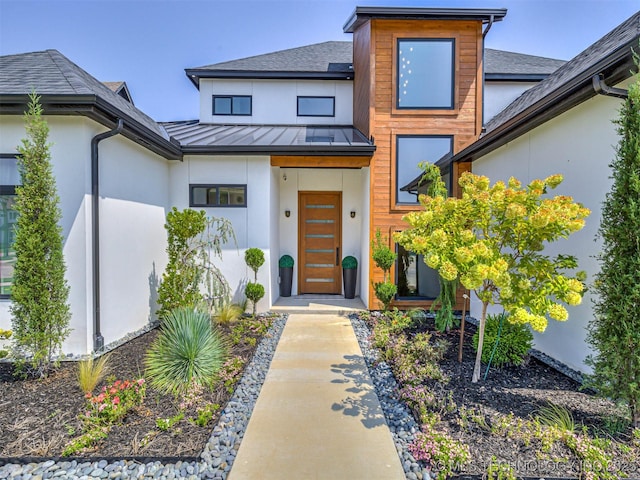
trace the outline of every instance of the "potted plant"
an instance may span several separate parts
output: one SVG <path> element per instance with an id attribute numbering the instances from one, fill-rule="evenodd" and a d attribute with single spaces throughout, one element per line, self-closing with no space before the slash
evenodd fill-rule
<path id="1" fill-rule="evenodd" d="M 291 297 L 292 283 L 293 273 L 294 259 L 289 255 L 282 255 L 279 260 L 279 279 L 280 297 Z"/>
<path id="2" fill-rule="evenodd" d="M 351 299 L 355 298 L 356 285 L 357 275 L 357 267 L 358 263 L 356 258 L 352 256 L 347 256 L 342 260 L 343 276 L 344 295 L 346 299 Z"/>

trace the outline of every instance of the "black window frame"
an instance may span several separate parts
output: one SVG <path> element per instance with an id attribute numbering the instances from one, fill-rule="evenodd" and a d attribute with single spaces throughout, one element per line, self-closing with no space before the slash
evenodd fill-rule
<path id="1" fill-rule="evenodd" d="M 396 242 L 395 247 L 396 258 L 394 268 L 395 266 L 395 276 L 394 280 L 397 290 L 394 300 L 401 302 L 404 301 L 433 301 L 438 297 L 440 292 L 436 296 L 416 295 L 409 296 L 407 295 L 400 295 L 400 289 L 398 285 L 400 274 L 400 257 L 401 257 L 399 249 L 402 246 Z M 436 278 L 438 278 L 439 274 L 436 270 L 432 269 L 425 264 L 422 255 L 405 249 L 406 252 L 415 255 L 416 260 L 416 268 L 418 268 L 417 264 L 421 261 L 424 265 L 424 267 L 433 271 Z M 416 269 L 416 275 L 418 273 Z"/>
<path id="2" fill-rule="evenodd" d="M 0 195 L 7 196 L 16 196 L 16 187 L 21 186 L 21 184 L 18 185 L 14 184 L 2 184 L 0 187 Z M 0 154 L 0 158 L 12 158 L 17 160 L 20 156 L 20 154 L 6 154 L 2 153 L 4 154 Z M 4 300 L 11 299 L 11 294 L 6 294 L 0 293 L 0 300 Z"/>
<path id="3" fill-rule="evenodd" d="M 396 45 L 396 78 L 395 109 L 400 110 L 455 110 L 455 92 L 456 78 L 455 74 L 456 42 L 456 38 L 397 38 Z M 400 46 L 403 41 L 420 42 L 426 42 L 451 43 L 451 86 L 450 107 L 436 106 L 431 107 L 427 106 L 400 106 L 400 91 L 401 87 L 400 76 Z"/>
<path id="4" fill-rule="evenodd" d="M 395 185 L 393 185 L 394 191 L 394 201 L 396 206 L 415 206 L 420 205 L 416 195 L 416 201 L 414 202 L 399 201 L 399 190 L 400 192 L 399 180 L 400 162 L 399 149 L 400 139 L 405 138 L 448 138 L 450 142 L 450 154 L 453 154 L 454 142 L 454 135 L 442 135 L 438 134 L 434 135 L 424 134 L 426 135 L 418 134 L 399 134 L 395 136 Z M 451 195 L 453 183 L 450 173 L 449 183 L 447 187 L 449 195 Z M 441 174 L 446 173 L 441 169 Z"/>
<path id="5" fill-rule="evenodd" d="M 252 116 L 252 95 L 212 95 L 212 114 L 215 116 Z M 249 98 L 249 113 L 234 113 L 234 98 Z M 221 98 L 230 99 L 231 103 L 231 113 L 216 113 L 215 104 L 216 99 Z"/>
<path id="6" fill-rule="evenodd" d="M 214 208 L 246 208 L 248 204 L 247 191 L 247 184 L 189 184 L 189 207 Z M 240 205 L 236 204 L 220 204 L 220 189 L 225 187 L 240 188 L 244 189 L 244 204 Z M 216 197 L 217 203 L 215 204 L 208 203 L 200 204 L 194 202 L 194 188 L 199 188 L 216 189 Z"/>
<path id="7" fill-rule="evenodd" d="M 312 96 L 306 95 L 308 96 L 297 96 L 297 116 L 300 117 L 335 117 L 335 96 Z M 300 114 L 300 99 L 332 99 L 332 114 Z"/>

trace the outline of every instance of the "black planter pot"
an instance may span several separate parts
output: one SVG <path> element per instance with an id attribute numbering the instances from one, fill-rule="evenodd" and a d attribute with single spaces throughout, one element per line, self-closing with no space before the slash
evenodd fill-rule
<path id="1" fill-rule="evenodd" d="M 349 269 L 343 269 L 343 278 L 344 294 L 345 298 L 350 299 L 355 298 L 356 285 L 357 275 L 357 268 Z"/>
<path id="2" fill-rule="evenodd" d="M 292 288 L 293 267 L 279 267 L 280 282 L 279 286 L 280 296 L 283 297 L 290 297 Z"/>

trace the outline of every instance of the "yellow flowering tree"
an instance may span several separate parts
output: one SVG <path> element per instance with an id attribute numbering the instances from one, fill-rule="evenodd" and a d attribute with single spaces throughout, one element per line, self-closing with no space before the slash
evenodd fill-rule
<path id="1" fill-rule="evenodd" d="M 573 273 L 577 267 L 577 259 L 568 255 L 548 256 L 543 251 L 545 244 L 567 236 L 583 228 L 585 219 L 591 212 L 567 196 L 546 197 L 547 190 L 555 188 L 563 180 L 561 175 L 554 175 L 542 180 L 534 180 L 524 188 L 516 178 L 510 178 L 507 184 L 498 182 L 491 186 L 487 177 L 464 173 L 459 182 L 463 192 L 462 199 L 420 196 L 424 211 L 412 212 L 404 217 L 410 228 L 395 235 L 395 240 L 406 249 L 423 255 L 428 266 L 436 269 L 445 280 L 458 279 L 465 288 L 473 290 L 482 303 L 482 313 L 480 321 L 478 349 L 472 382 L 479 381 L 486 315 L 489 304 L 501 304 L 512 322 L 530 325 L 535 330 L 541 332 L 545 330 L 548 318 L 564 321 L 569 317 L 564 304 L 577 305 L 582 301 L 584 272 Z"/>

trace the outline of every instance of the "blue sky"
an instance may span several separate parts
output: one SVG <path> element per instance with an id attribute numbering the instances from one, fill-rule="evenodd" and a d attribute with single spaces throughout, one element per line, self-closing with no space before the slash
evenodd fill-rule
<path id="1" fill-rule="evenodd" d="M 184 74 L 184 69 L 330 40 L 351 40 L 351 35 L 342 33 L 342 26 L 357 5 L 509 8 L 504 21 L 495 24 L 487 38 L 486 47 L 563 59 L 570 59 L 640 9 L 639 0 L 310 0 L 53 0 L 43 1 L 21 0 L 0 0 L 0 56 L 55 48 L 98 79 L 104 81 L 126 80 L 137 107 L 158 121 L 193 119 L 198 117 L 198 92 Z"/>

